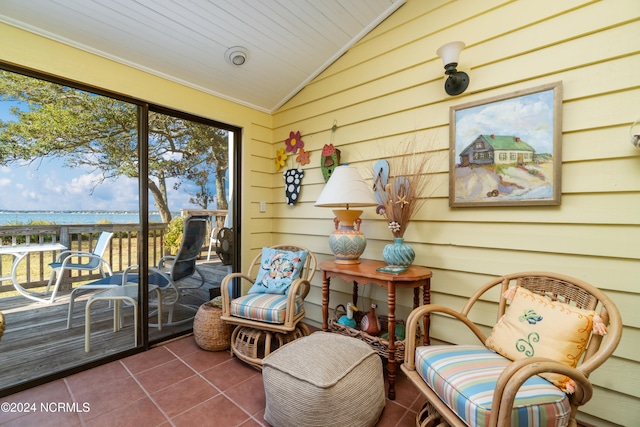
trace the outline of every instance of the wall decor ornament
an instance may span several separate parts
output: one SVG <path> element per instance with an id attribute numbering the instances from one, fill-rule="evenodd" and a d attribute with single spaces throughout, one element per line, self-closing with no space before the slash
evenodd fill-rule
<path id="1" fill-rule="evenodd" d="M 295 169 L 290 169 L 284 172 L 285 188 L 285 193 L 286 201 L 288 205 L 295 205 L 298 201 L 301 185 L 302 178 L 304 175 L 304 171 L 299 168 Z"/>
<path id="2" fill-rule="evenodd" d="M 333 144 L 325 144 L 322 151 L 321 162 L 321 168 L 323 176 L 325 183 L 328 181 L 335 168 L 340 165 L 340 157 L 341 153 L 340 150 L 334 147 Z"/>
<path id="3" fill-rule="evenodd" d="M 562 82 L 556 82 L 450 108 L 450 151 L 449 206 L 454 207 L 549 205 L 560 205 L 561 181 Z"/>
<path id="4" fill-rule="evenodd" d="M 291 131 L 288 138 L 285 141 L 285 148 L 280 148 L 277 153 L 276 160 L 276 172 L 285 165 L 287 159 L 292 157 L 297 154 L 296 160 L 298 163 L 298 167 L 288 169 L 282 174 L 285 182 L 285 198 L 288 205 L 295 205 L 299 199 L 299 195 L 301 190 L 301 184 L 304 173 L 300 166 L 305 165 L 309 163 L 310 153 L 304 150 L 304 142 L 302 141 L 300 131 L 295 132 Z M 286 154 L 291 152 L 291 155 Z"/>
<path id="5" fill-rule="evenodd" d="M 330 140 L 329 144 L 325 144 L 322 151 L 321 160 L 321 169 L 325 183 L 328 181 L 335 168 L 340 165 L 340 155 L 341 153 L 339 149 L 335 148 L 334 144 L 333 144 L 337 127 L 337 121 L 334 120 L 331 130 Z"/>

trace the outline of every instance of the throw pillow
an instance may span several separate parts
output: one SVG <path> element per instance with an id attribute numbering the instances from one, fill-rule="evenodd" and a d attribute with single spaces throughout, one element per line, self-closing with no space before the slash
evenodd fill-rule
<path id="1" fill-rule="evenodd" d="M 487 347 L 512 360 L 536 356 L 546 357 L 572 367 L 576 366 L 585 349 L 593 329 L 596 312 L 589 310 L 585 310 L 552 300 L 545 296 L 534 293 L 525 288 L 517 287 L 507 291 L 504 296 L 512 300 L 504 314 L 494 327 L 486 342 Z M 572 381 L 564 375 L 550 373 L 541 375 L 566 392 L 572 392 Z"/>
<path id="2" fill-rule="evenodd" d="M 306 262 L 308 251 L 299 251 L 295 252 L 265 247 L 262 251 L 261 264 L 254 284 L 248 292 L 250 294 L 259 293 L 282 294 L 286 294 L 292 282 L 300 277 L 301 270 Z"/>

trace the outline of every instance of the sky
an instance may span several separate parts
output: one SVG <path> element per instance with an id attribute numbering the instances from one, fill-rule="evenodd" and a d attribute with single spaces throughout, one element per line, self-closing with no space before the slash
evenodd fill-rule
<path id="1" fill-rule="evenodd" d="M 97 210 L 115 210 L 138 211 L 138 179 L 120 178 L 114 181 L 106 181 L 98 186 L 94 185 L 100 177 L 100 171 L 80 168 L 71 169 L 64 166 L 64 161 L 57 159 L 46 159 L 29 165 L 5 167 L 0 166 L 0 205 L 0 210 L 52 210 L 56 211 Z M 178 211 L 184 208 L 200 208 L 187 202 L 191 196 L 184 190 L 190 187 L 186 185 L 177 190 L 173 190 L 173 181 L 168 181 L 167 186 L 171 211 Z M 0 118 L 4 121 L 13 119 L 9 113 L 10 103 L 6 101 L 0 101 Z M 153 197 L 149 195 L 149 211 L 156 211 Z"/>
<path id="2" fill-rule="evenodd" d="M 463 109 L 456 111 L 456 153 L 459 153 L 476 139 L 480 134 L 510 135 L 517 136 L 524 142 L 530 145 L 539 153 L 548 153 L 553 154 L 553 122 L 554 118 L 553 105 L 554 94 L 553 89 L 501 101 Z"/>

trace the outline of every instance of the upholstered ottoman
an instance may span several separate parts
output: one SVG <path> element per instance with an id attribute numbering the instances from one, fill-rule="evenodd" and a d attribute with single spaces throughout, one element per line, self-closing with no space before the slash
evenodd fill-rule
<path id="1" fill-rule="evenodd" d="M 263 359 L 263 377 L 266 399 L 265 420 L 275 427 L 347 426 L 351 427 L 372 426 L 377 422 L 385 406 L 384 378 L 380 356 L 365 343 L 357 339 L 327 332 L 317 332 L 308 336 L 300 338 L 276 350 Z"/>

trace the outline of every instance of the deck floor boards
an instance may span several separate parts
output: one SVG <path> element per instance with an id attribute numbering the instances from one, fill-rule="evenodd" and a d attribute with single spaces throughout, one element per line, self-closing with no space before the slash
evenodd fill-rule
<path id="1" fill-rule="evenodd" d="M 134 347 L 133 318 L 133 309 L 128 307 L 123 308 L 125 319 L 124 327 L 118 332 L 113 332 L 113 310 L 106 301 L 97 301 L 92 306 L 90 352 L 84 352 L 85 332 L 84 311 L 90 292 L 76 298 L 72 328 L 66 329 L 67 321 L 69 294 L 67 290 L 52 304 L 41 303 L 19 296 L 0 299 L 0 310 L 5 315 L 6 329 L 0 341 L 0 358 L 2 365 L 0 380 L 0 390 L 15 386 L 26 381 L 35 379 L 86 364 Z M 228 268 L 217 262 L 199 262 L 198 266 L 203 270 L 206 279 L 203 287 L 185 291 L 181 302 L 197 307 L 210 299 L 210 289 L 218 287 Z M 163 325 L 162 331 L 158 331 L 156 327 L 149 327 L 150 340 L 155 341 L 192 328 L 192 321 L 181 325 L 169 326 Z M 180 319 L 193 316 L 194 311 L 182 310 L 174 314 Z M 182 286 L 197 286 L 200 281 L 196 278 L 183 280 Z M 150 321 L 156 321 L 155 316 Z"/>

